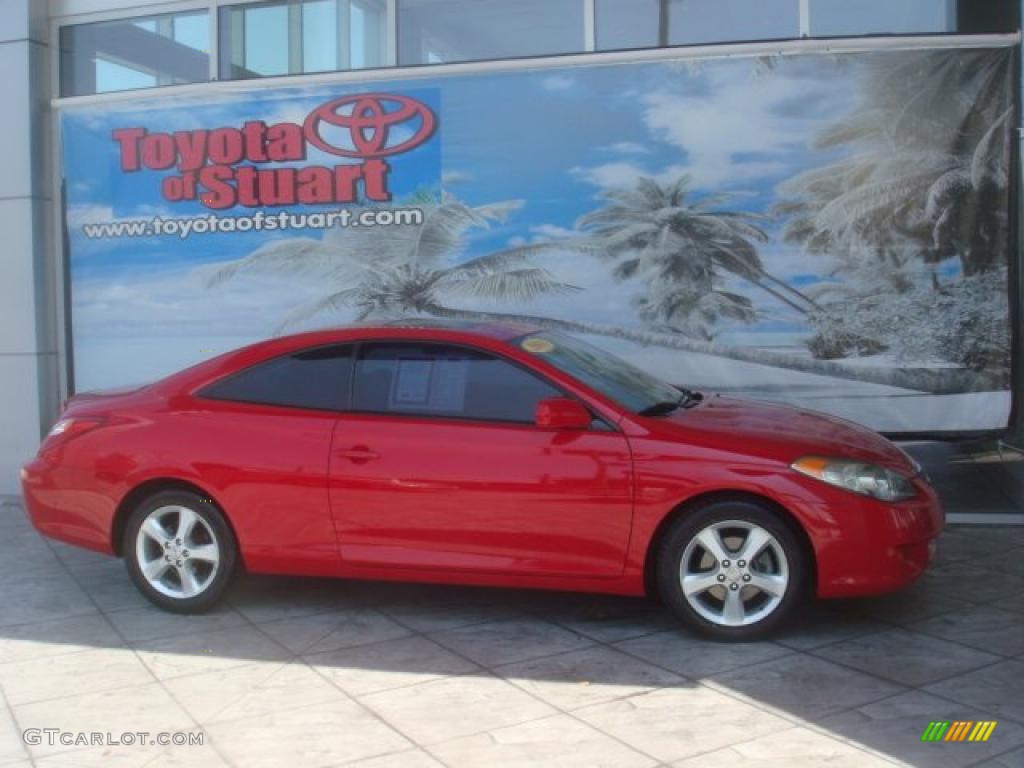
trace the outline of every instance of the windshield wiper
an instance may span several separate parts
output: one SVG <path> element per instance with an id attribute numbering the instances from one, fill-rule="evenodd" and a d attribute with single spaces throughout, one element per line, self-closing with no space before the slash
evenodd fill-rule
<path id="1" fill-rule="evenodd" d="M 702 401 L 704 397 L 702 393 L 694 391 L 681 387 L 677 387 L 681 393 L 680 397 L 674 401 L 663 401 L 657 402 L 640 411 L 639 415 L 647 417 L 665 415 L 681 408 L 686 409 L 694 406 L 698 403 Z"/>
<path id="2" fill-rule="evenodd" d="M 680 400 L 674 401 L 663 401 L 657 402 L 645 408 L 637 413 L 641 416 L 650 417 L 664 415 L 676 410 L 680 407 Z"/>

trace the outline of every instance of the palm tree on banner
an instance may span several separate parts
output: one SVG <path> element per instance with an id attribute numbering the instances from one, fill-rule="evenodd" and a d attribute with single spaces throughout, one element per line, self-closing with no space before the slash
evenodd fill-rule
<path id="1" fill-rule="evenodd" d="M 329 228 L 321 240 L 305 237 L 278 239 L 258 248 L 248 256 L 218 267 L 205 278 L 209 287 L 220 285 L 241 274 L 306 275 L 330 287 L 322 298 L 293 310 L 280 323 L 278 332 L 326 311 L 356 310 L 356 319 L 395 319 L 410 315 L 488 322 L 522 322 L 553 330 L 623 339 L 646 346 L 656 346 L 842 378 L 848 378 L 932 392 L 936 383 L 925 372 L 911 372 L 894 369 L 852 369 L 829 361 L 792 357 L 760 349 L 727 347 L 678 333 L 620 327 L 537 315 L 459 308 L 459 297 L 525 302 L 542 295 L 572 292 L 578 288 L 556 279 L 545 269 L 530 263 L 535 257 L 569 251 L 592 255 L 605 253 L 592 238 L 560 240 L 508 248 L 452 264 L 465 250 L 466 233 L 473 228 L 488 227 L 522 206 L 518 200 L 471 207 L 447 195 L 440 200 L 423 196 L 410 202 L 423 210 L 422 223 L 374 228 Z"/>
<path id="2" fill-rule="evenodd" d="M 674 182 L 663 186 L 651 178 L 640 178 L 634 188 L 605 192 L 606 206 L 580 218 L 579 227 L 591 235 L 617 263 L 613 273 L 618 279 L 641 278 L 647 291 L 636 301 L 641 317 L 655 327 L 710 339 L 714 324 L 722 317 L 749 323 L 757 318 L 751 299 L 721 287 L 726 275 L 741 278 L 803 315 L 817 307 L 805 294 L 765 272 L 755 244 L 768 241 L 768 236 L 758 224 L 765 218 L 757 214 L 720 208 L 730 197 L 723 194 L 691 199 L 692 177 L 684 174 Z"/>
<path id="3" fill-rule="evenodd" d="M 939 301 L 954 291 L 974 295 L 964 281 L 1005 273 L 1010 245 L 1009 223 L 1013 103 L 1012 50 L 904 52 L 874 56 L 864 62 L 862 98 L 850 113 L 818 134 L 813 147 L 827 151 L 846 150 L 846 154 L 820 167 L 803 172 L 778 186 L 785 199 L 773 211 L 787 219 L 784 238 L 811 253 L 830 257 L 833 273 L 843 279 L 820 286 L 814 294 L 824 310 L 815 317 L 816 325 L 839 331 L 811 338 L 815 353 L 843 357 L 850 349 L 901 343 L 906 337 L 942 333 L 932 317 L 916 315 L 891 324 L 872 316 L 894 305 L 879 298 L 889 296 L 895 301 L 916 291 L 931 290 Z M 960 304 L 964 324 L 983 323 L 981 316 L 998 314 L 997 302 L 1006 298 L 1001 291 L 985 305 Z M 1008 376 L 1009 355 L 993 355 L 987 367 Z M 866 320 L 874 335 L 861 335 L 849 324 L 850 316 Z M 960 269 L 943 271 L 940 280 L 939 264 L 957 262 Z M 1004 327 L 999 348 L 1009 348 L 1009 327 Z"/>
<path id="4" fill-rule="evenodd" d="M 465 251 L 465 235 L 471 228 L 487 228 L 521 206 L 520 200 L 471 207 L 447 195 L 441 201 L 422 194 L 408 202 L 423 211 L 422 223 L 373 228 L 331 228 L 319 239 L 299 237 L 271 241 L 244 258 L 222 266 L 206 278 L 209 286 L 215 286 L 244 273 L 283 274 L 307 274 L 333 287 L 324 297 L 291 311 L 279 324 L 278 332 L 326 311 L 355 310 L 357 320 L 395 318 L 412 314 L 447 318 L 475 314 L 451 308 L 450 301 L 460 296 L 526 302 L 540 295 L 576 291 L 574 286 L 555 280 L 547 270 L 530 264 L 530 258 L 551 250 L 593 250 L 584 243 L 531 244 L 508 248 L 451 265 Z"/>
<path id="5" fill-rule="evenodd" d="M 804 172 L 779 186 L 786 199 L 775 211 L 789 218 L 785 239 L 805 246 L 811 253 L 831 253 L 848 248 L 871 259 L 895 247 L 911 248 L 923 265 L 958 257 L 964 277 L 1006 266 L 1013 78 L 1009 74 L 1013 53 L 1008 50 L 936 51 L 873 57 L 866 65 L 864 99 L 850 114 L 821 133 L 813 145 L 821 150 L 849 149 L 852 153 L 824 166 Z"/>

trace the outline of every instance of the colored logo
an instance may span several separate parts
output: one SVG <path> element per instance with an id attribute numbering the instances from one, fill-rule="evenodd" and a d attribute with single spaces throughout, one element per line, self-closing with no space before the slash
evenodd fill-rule
<path id="1" fill-rule="evenodd" d="M 436 117 L 427 106 L 407 96 L 374 93 L 343 97 L 327 103 L 312 111 L 303 123 L 307 142 L 328 153 L 346 157 L 363 158 L 382 157 L 406 152 L 418 146 L 430 138 L 436 126 Z M 322 132 L 322 123 L 345 129 L 351 140 L 351 148 L 339 146 L 325 139 Z M 393 128 L 408 125 L 413 129 L 412 135 L 395 144 L 389 143 Z"/>
<path id="2" fill-rule="evenodd" d="M 269 125 L 260 120 L 248 120 L 241 125 L 168 132 L 151 132 L 143 126 L 116 129 L 111 134 L 119 149 L 121 171 L 127 173 L 147 171 L 170 172 L 161 179 L 161 194 L 167 202 L 197 201 L 209 209 L 220 210 L 241 206 L 249 208 L 295 205 L 349 204 L 361 201 L 388 202 L 392 199 L 390 176 L 393 168 L 385 158 L 409 152 L 432 138 L 439 120 L 430 108 L 414 98 L 397 94 L 372 93 L 351 95 L 329 101 L 312 110 L 301 124 L 285 122 Z M 307 163 L 309 146 L 348 160 L 333 167 Z"/>
<path id="3" fill-rule="evenodd" d="M 988 741 L 998 721 L 931 721 L 920 738 L 922 742 L 954 741 L 959 742 L 968 741 L 981 742 Z"/>

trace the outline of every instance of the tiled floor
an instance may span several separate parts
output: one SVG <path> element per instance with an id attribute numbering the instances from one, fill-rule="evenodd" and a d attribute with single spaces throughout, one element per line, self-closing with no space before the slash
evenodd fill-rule
<path id="1" fill-rule="evenodd" d="M 145 768 L 168 766 L 360 766 L 408 768 L 423 766 L 749 766 L 785 768 L 880 766 L 884 765 L 1024 767 L 1024 528 L 951 528 L 941 541 L 938 568 L 906 592 L 885 598 L 814 605 L 793 629 L 774 641 L 742 646 L 707 643 L 677 629 L 660 607 L 638 600 L 550 593 L 247 577 L 239 580 L 222 610 L 202 617 L 173 616 L 154 609 L 131 588 L 120 562 L 47 542 L 36 536 L 15 502 L 0 507 L 0 768 L 112 765 Z M 24 745 L 20 734 L 31 727 L 105 733 L 179 731 L 204 734 L 204 746 L 122 746 Z M 920 735 L 931 720 L 998 720 L 988 743 L 921 743 Z"/>

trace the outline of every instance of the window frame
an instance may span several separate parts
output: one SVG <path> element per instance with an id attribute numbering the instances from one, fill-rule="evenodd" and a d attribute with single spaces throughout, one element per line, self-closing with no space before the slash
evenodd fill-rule
<path id="1" fill-rule="evenodd" d="M 740 45 L 765 45 L 809 38 L 810 22 L 810 0 L 790 0 L 797 11 L 797 34 L 781 37 L 770 37 L 764 38 L 746 37 L 698 42 L 669 43 L 662 45 L 658 42 L 648 45 L 628 47 L 600 47 L 598 36 L 601 25 L 601 15 L 598 8 L 599 0 L 588 0 L 593 6 L 592 41 L 594 46 L 593 50 L 599 53 L 611 53 L 629 51 L 664 50 L 668 51 L 675 50 L 706 47 Z"/>
<path id="2" fill-rule="evenodd" d="M 388 31 L 393 47 L 393 58 L 389 58 L 389 67 L 409 69 L 431 67 L 488 63 L 496 61 L 513 61 L 576 56 L 596 51 L 595 43 L 596 37 L 594 19 L 597 0 L 575 0 L 581 5 L 580 44 L 576 50 L 535 54 L 521 54 L 512 56 L 493 58 L 474 58 L 435 62 L 425 61 L 401 63 L 401 4 L 404 0 L 388 0 L 390 8 L 394 9 L 393 20 L 390 16 L 387 21 L 394 26 Z"/>
<path id="3" fill-rule="evenodd" d="M 354 375 L 358 342 L 343 341 L 325 343 L 293 350 L 260 360 L 212 380 L 205 382 L 191 392 L 192 396 L 198 399 L 215 402 L 285 409 L 292 411 L 339 414 L 351 412 L 352 397 L 354 382 Z M 341 401 L 339 408 L 320 408 L 312 406 L 223 397 L 211 394 L 207 391 L 212 387 L 230 382 L 262 366 L 274 363 L 280 360 L 324 349 L 342 348 L 346 347 L 351 350 L 349 370 L 346 381 L 339 383 L 338 394 Z"/>
<path id="4" fill-rule="evenodd" d="M 890 37 L 935 36 L 974 34 L 969 32 L 963 32 L 959 30 L 958 7 L 960 2 L 967 2 L 967 0 L 944 0 L 951 16 L 954 29 L 945 31 L 925 31 L 919 30 L 908 32 L 834 32 L 826 34 L 814 34 L 813 24 L 816 13 L 814 9 L 815 0 L 801 0 L 807 7 L 807 28 L 806 37 L 822 40 L 879 36 Z M 817 13 L 821 16 L 826 16 L 819 7 Z"/>
<path id="5" fill-rule="evenodd" d="M 49 20 L 49 41 L 51 69 L 49 76 L 50 90 L 55 102 L 115 97 L 121 95 L 135 95 L 167 88 L 192 88 L 205 86 L 216 79 L 218 55 L 216 17 L 218 8 L 237 0 L 180 0 L 148 6 L 77 14 L 65 13 L 51 16 Z M 62 42 L 65 30 L 89 25 L 113 23 L 130 23 L 205 12 L 207 19 L 208 47 L 204 52 L 207 56 L 207 78 L 185 83 L 157 83 L 152 86 L 93 92 L 79 95 L 62 95 L 62 86 L 64 79 L 64 50 Z M 112 59 L 104 59 L 116 64 L 121 63 Z M 138 69 L 140 73 L 151 74 L 146 70 Z M 159 81 L 160 73 L 152 73 Z M 133 69 L 137 69 L 129 64 L 122 64 Z"/>
<path id="6" fill-rule="evenodd" d="M 325 69 L 306 69 L 305 18 L 306 4 L 316 0 L 214 0 L 211 4 L 211 14 L 216 17 L 215 26 L 216 41 L 211 79 L 232 82 L 262 81 L 268 79 L 369 71 L 392 68 L 390 56 L 393 0 L 381 0 L 382 21 L 379 39 L 375 39 L 374 46 L 380 50 L 379 64 L 363 67 L 354 67 L 352 61 L 351 28 L 352 2 L 359 4 L 359 0 L 347 0 L 349 16 L 343 19 L 339 15 L 335 21 L 336 42 L 335 66 Z M 287 20 L 284 32 L 287 42 L 287 71 L 268 75 L 254 73 L 249 77 L 230 74 L 236 69 L 245 69 L 244 61 L 238 65 L 232 60 L 235 49 L 240 46 L 243 56 L 247 46 L 245 40 L 245 12 L 261 8 L 283 8 L 286 12 Z M 230 10 L 240 8 L 239 39 L 234 39 Z M 343 66 L 342 57 L 347 62 Z"/>
<path id="7" fill-rule="evenodd" d="M 349 410 L 345 413 L 364 416 L 393 418 L 412 421 L 449 422 L 468 424 L 481 424 L 549 431 L 536 425 L 534 421 L 507 420 L 424 412 L 384 411 L 357 409 L 355 405 L 355 388 L 359 364 L 363 357 L 364 347 L 382 344 L 445 347 L 469 351 L 495 359 L 519 369 L 553 389 L 557 394 L 553 396 L 571 399 L 581 404 L 592 415 L 591 426 L 585 431 L 594 432 L 620 431 L 615 425 L 610 423 L 585 401 L 545 375 L 522 362 L 495 350 L 464 342 L 433 339 L 420 339 L 409 337 L 376 337 L 358 340 L 353 361 L 348 398 Z"/>
<path id="8" fill-rule="evenodd" d="M 260 0 L 173 0 L 143 7 L 124 1 L 122 7 L 97 11 L 97 0 L 50 0 L 53 7 L 49 16 L 50 86 L 54 104 L 100 102 L 138 97 L 156 89 L 172 89 L 176 92 L 196 92 L 220 82 L 221 45 L 219 17 L 221 9 L 256 2 Z M 60 96 L 61 68 L 59 39 L 63 28 L 105 21 L 129 21 L 152 16 L 202 10 L 209 13 L 209 71 L 207 79 L 190 84 L 174 84 L 74 96 Z M 591 56 L 615 56 L 615 60 L 659 60 L 658 52 L 667 58 L 694 55 L 690 50 L 733 48 L 743 54 L 762 49 L 778 52 L 779 47 L 804 51 L 796 43 L 821 43 L 810 48 L 807 52 L 823 51 L 863 50 L 858 41 L 865 39 L 916 39 L 924 43 L 951 39 L 987 37 L 999 40 L 1011 37 L 1019 32 L 964 32 L 876 35 L 817 37 L 810 35 L 812 10 L 810 0 L 799 0 L 799 37 L 769 41 L 750 41 L 728 40 L 717 43 L 622 49 L 597 49 L 597 0 L 579 0 L 583 8 L 583 38 L 580 50 L 569 53 L 478 60 L 467 62 L 409 65 L 398 65 L 398 17 L 397 0 L 383 0 L 385 4 L 382 66 L 299 74 L 278 75 L 225 82 L 242 83 L 267 81 L 274 85 L 284 85 L 295 78 L 305 78 L 310 82 L 362 82 L 402 76 L 421 68 L 440 68 L 445 72 L 472 72 L 542 66 L 584 57 L 580 64 L 589 65 Z M 834 41 L 850 40 L 852 45 L 837 47 Z"/>

